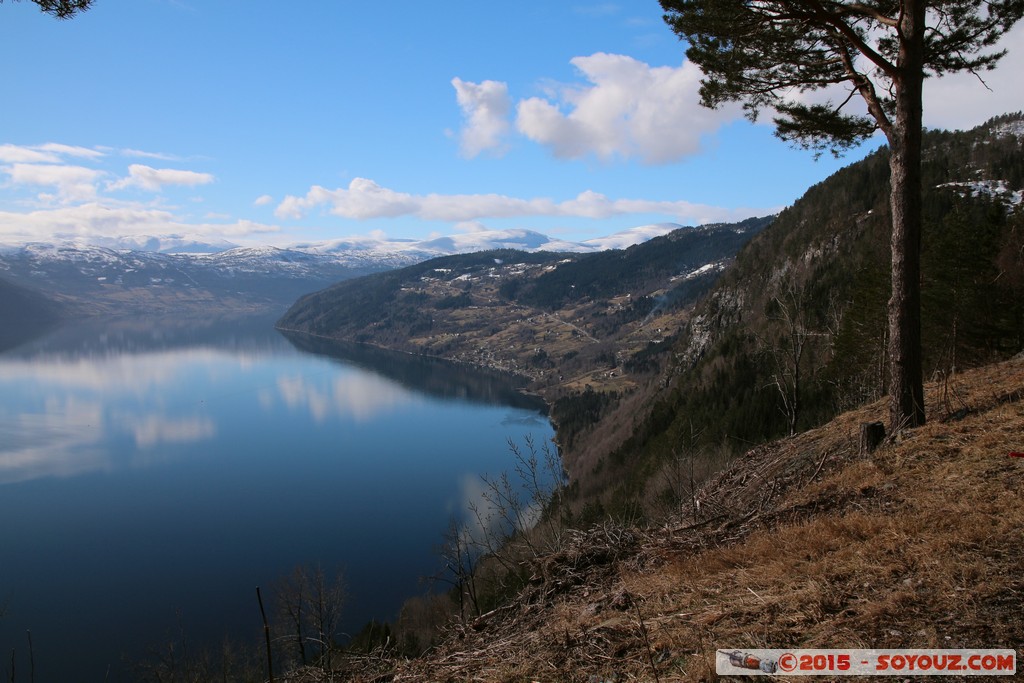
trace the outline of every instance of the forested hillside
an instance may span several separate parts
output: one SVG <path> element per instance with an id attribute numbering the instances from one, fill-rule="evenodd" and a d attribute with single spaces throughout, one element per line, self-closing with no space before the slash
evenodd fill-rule
<path id="1" fill-rule="evenodd" d="M 889 251 L 888 158 L 884 148 L 813 187 L 740 252 L 734 264 L 699 305 L 673 345 L 660 355 L 661 374 L 641 396 L 604 411 L 566 460 L 575 479 L 588 483 L 584 497 L 599 494 L 614 506 L 652 495 L 650 475 L 665 462 L 690 453 L 734 454 L 768 438 L 801 431 L 884 394 L 887 382 L 885 357 Z M 926 378 L 947 377 L 962 369 L 1011 356 L 1024 348 L 1024 211 L 1020 208 L 1024 181 L 1024 123 L 1020 114 L 1002 116 L 968 132 L 930 131 L 926 136 L 923 254 L 923 329 Z M 952 390 L 945 400 L 955 409 L 957 398 Z"/>

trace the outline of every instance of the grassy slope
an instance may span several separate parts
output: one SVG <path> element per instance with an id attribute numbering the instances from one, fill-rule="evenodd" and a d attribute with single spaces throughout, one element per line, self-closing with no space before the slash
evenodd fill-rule
<path id="1" fill-rule="evenodd" d="M 648 530 L 601 527 L 570 538 L 563 550 L 535 565 L 535 580 L 511 606 L 465 630 L 453 629 L 446 643 L 423 659 L 395 663 L 380 660 L 352 680 L 439 681 L 527 681 L 652 680 L 671 681 L 713 680 L 715 649 L 750 647 L 972 647 L 1024 649 L 1024 460 L 1007 456 L 1024 448 L 1024 358 L 1019 357 L 927 386 L 930 423 L 867 457 L 858 454 L 858 426 L 885 416 L 884 401 L 844 414 L 820 428 L 760 447 L 746 454 L 702 489 L 700 515 L 685 512 L 661 528 Z"/>

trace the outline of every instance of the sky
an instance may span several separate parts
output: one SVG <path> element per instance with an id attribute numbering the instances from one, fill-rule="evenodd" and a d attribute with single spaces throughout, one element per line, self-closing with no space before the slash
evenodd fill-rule
<path id="1" fill-rule="evenodd" d="M 522 228 L 577 242 L 652 223 L 703 224 L 774 213 L 795 201 L 805 190 L 878 146 L 876 139 L 838 160 L 795 149 L 774 137 L 769 119 L 752 125 L 734 106 L 712 111 L 698 106 L 699 69 L 685 60 L 685 47 L 664 23 L 657 0 L 411 1 L 315 0 L 299 3 L 264 0 L 96 0 L 92 9 L 66 22 L 42 14 L 33 2 L 0 3 L 0 243 L 144 235 L 185 235 L 246 245 L 325 241 L 358 236 L 421 239 L 470 231 Z M 968 129 L 997 114 L 1024 108 L 1019 86 L 1024 50 L 1012 50 L 997 72 L 985 75 L 986 86 L 969 74 L 927 82 L 926 126 Z M 1024 46 L 1024 26 L 1019 26 L 1003 43 Z"/>

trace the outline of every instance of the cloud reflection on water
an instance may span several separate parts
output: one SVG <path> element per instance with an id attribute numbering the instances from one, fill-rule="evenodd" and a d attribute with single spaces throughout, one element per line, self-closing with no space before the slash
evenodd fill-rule
<path id="1" fill-rule="evenodd" d="M 210 349 L 190 349 L 171 352 L 85 356 L 45 355 L 28 358 L 8 358 L 0 362 L 0 455 L 0 485 L 48 477 L 66 477 L 151 463 L 152 453 L 144 453 L 165 444 L 195 443 L 215 437 L 217 428 L 212 417 L 196 414 L 197 400 L 180 398 L 187 383 L 198 374 L 210 380 L 222 375 L 233 357 Z M 113 449 L 109 444 L 124 437 L 130 438 L 136 450 Z"/>
<path id="2" fill-rule="evenodd" d="M 108 455 L 99 445 L 104 431 L 102 411 L 99 404 L 74 397 L 51 397 L 46 400 L 45 411 L 10 414 L 4 409 L 0 414 L 0 485 L 30 480 L 45 476 L 69 477 L 86 472 L 109 469 L 112 464 Z"/>
<path id="3" fill-rule="evenodd" d="M 333 419 L 350 419 L 363 424 L 388 411 L 424 402 L 423 396 L 388 379 L 362 371 L 351 371 L 333 362 L 311 366 L 308 361 L 296 367 L 292 350 L 282 354 L 248 350 L 199 346 L 152 350 L 67 352 L 0 357 L 0 484 L 50 477 L 68 477 L 99 471 L 148 466 L 182 455 L 177 446 L 210 442 L 220 436 L 219 422 L 235 417 L 252 404 L 270 420 L 277 410 L 307 411 L 312 420 L 321 424 Z"/>
<path id="4" fill-rule="evenodd" d="M 282 374 L 277 379 L 278 394 L 282 402 L 291 409 L 306 408 L 316 422 L 322 423 L 330 417 L 352 418 L 358 422 L 366 422 L 386 411 L 424 401 L 421 397 L 388 380 L 366 373 L 346 373 L 334 376 L 313 378 L 291 374 Z M 267 410 L 273 409 L 273 403 L 265 397 L 261 400 Z"/>
<path id="5" fill-rule="evenodd" d="M 134 434 L 136 447 L 147 449 L 166 443 L 192 443 L 213 438 L 216 434 L 216 426 L 209 417 L 201 416 L 178 418 L 171 418 L 154 414 L 125 418 L 124 429 Z"/>
<path id="6" fill-rule="evenodd" d="M 212 371 L 226 362 L 244 368 L 243 357 L 208 348 L 200 348 L 129 354 L 122 353 L 81 355 L 51 354 L 25 358 L 13 358 L 0 362 L 0 385 L 18 382 L 29 383 L 38 387 L 57 387 L 123 395 L 140 396 L 150 393 L 154 388 L 179 379 L 183 370 L 198 366 L 204 366 Z"/>

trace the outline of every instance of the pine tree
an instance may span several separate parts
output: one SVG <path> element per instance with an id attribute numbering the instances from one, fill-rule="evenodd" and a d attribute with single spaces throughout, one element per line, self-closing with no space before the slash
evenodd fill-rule
<path id="1" fill-rule="evenodd" d="M 924 424 L 920 306 L 922 200 L 921 155 L 924 78 L 962 71 L 977 73 L 994 68 L 1004 53 L 991 48 L 1024 14 L 1023 0 L 660 0 L 670 27 L 689 44 L 686 54 L 706 74 L 700 90 L 702 104 L 714 108 L 728 102 L 740 102 L 752 120 L 764 109 L 773 110 L 777 136 L 807 148 L 840 154 L 881 129 L 890 146 L 891 292 L 888 308 L 891 430 Z M 792 98 L 793 94 L 817 90 L 840 93 L 825 104 L 808 104 Z M 859 96 L 867 104 L 867 115 L 850 113 L 848 105 Z"/>
<path id="2" fill-rule="evenodd" d="M 60 19 L 70 19 L 78 13 L 89 9 L 92 4 L 93 0 L 31 0 L 38 5 L 41 11 L 54 17 Z M 0 0 L 1 5 L 4 0 Z"/>

